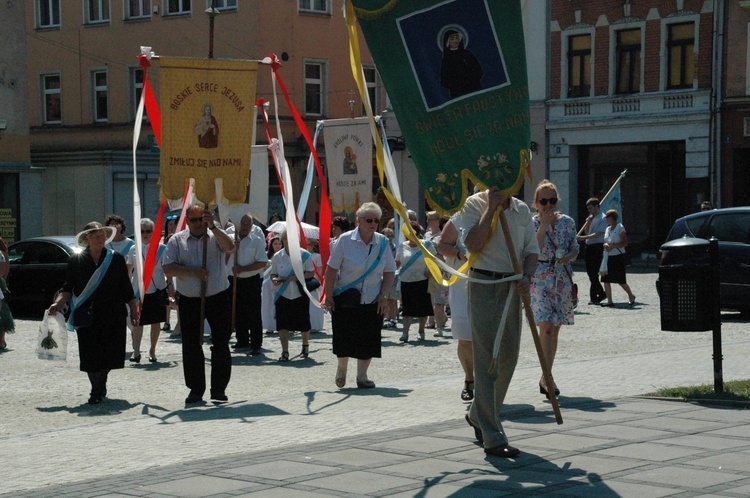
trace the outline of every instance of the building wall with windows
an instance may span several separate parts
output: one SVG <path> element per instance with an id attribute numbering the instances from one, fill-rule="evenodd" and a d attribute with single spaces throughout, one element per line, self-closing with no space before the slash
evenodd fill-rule
<path id="1" fill-rule="evenodd" d="M 24 28 L 25 6 L 23 2 L 1 2 L 0 7 L 0 32 L 2 36 L 3 48 L 0 52 L 0 236 L 10 243 L 29 233 L 35 233 L 41 225 L 41 217 L 37 216 L 41 209 L 41 170 L 32 168 L 30 158 L 30 145 L 28 115 L 28 84 L 25 54 L 26 50 L 26 33 Z"/>
<path id="2" fill-rule="evenodd" d="M 156 55 L 207 58 L 209 49 L 209 18 L 205 12 L 212 0 L 25 0 L 28 68 L 28 108 L 32 165 L 44 167 L 44 226 L 34 235 L 75 232 L 90 219 L 102 219 L 110 211 L 131 218 L 132 205 L 122 200 L 132 188 L 132 160 L 130 156 L 136 105 L 142 86 L 142 74 L 136 60 L 142 46 L 151 46 Z M 346 26 L 335 3 L 330 0 L 297 0 L 240 2 L 236 0 L 215 0 L 218 12 L 214 20 L 213 57 L 258 60 L 275 53 L 282 62 L 281 74 L 294 103 L 312 132 L 318 119 L 362 115 L 362 103 L 351 75 Z M 158 200 L 158 151 L 151 151 L 151 126 L 146 119 L 139 144 L 139 181 L 145 216 L 154 216 Z M 301 142 L 289 108 L 282 100 L 278 111 L 294 181 L 301 183 L 305 173 L 307 149 Z M 385 97 L 363 40 L 363 58 L 372 78 L 372 95 L 378 108 L 384 106 Z M 264 65 L 259 68 L 257 96 L 272 100 L 271 67 Z M 158 60 L 148 73 L 159 99 Z M 308 211 L 308 221 L 316 221 L 317 205 Z M 279 186 L 270 186 L 269 195 L 276 195 Z"/>
<path id="3" fill-rule="evenodd" d="M 725 11 L 723 19 L 724 46 L 721 54 L 724 71 L 722 80 L 721 95 L 722 101 L 720 127 L 718 134 L 721 146 L 721 207 L 750 205 L 750 192 L 747 187 L 750 183 L 750 2 L 740 1 L 738 2 L 725 2 Z"/>
<path id="4" fill-rule="evenodd" d="M 664 240 L 673 219 L 698 209 L 703 200 L 710 198 L 711 150 L 711 97 L 713 49 L 712 36 L 714 18 L 713 2 L 693 0 L 628 2 L 607 0 L 596 2 L 573 0 L 569 2 L 550 1 L 550 99 L 547 104 L 547 129 L 550 178 L 565 192 L 563 208 L 581 222 L 585 219 L 585 200 L 591 196 L 602 197 L 624 169 L 628 170 L 623 182 L 623 218 L 634 251 L 655 251 Z"/>

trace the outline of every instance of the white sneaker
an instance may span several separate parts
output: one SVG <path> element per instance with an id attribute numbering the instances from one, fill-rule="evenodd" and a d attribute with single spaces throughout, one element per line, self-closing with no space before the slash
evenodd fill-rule
<path id="1" fill-rule="evenodd" d="M 432 335 L 434 336 L 432 337 L 444 337 L 444 333 L 442 328 L 438 328 L 436 333 Z"/>
<path id="2" fill-rule="evenodd" d="M 425 340 L 425 333 L 423 332 L 419 332 L 419 340 L 421 341 Z"/>

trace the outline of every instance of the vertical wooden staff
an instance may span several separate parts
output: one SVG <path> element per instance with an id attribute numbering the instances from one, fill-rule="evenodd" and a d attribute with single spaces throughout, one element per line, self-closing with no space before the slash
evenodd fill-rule
<path id="1" fill-rule="evenodd" d="M 233 288 L 232 297 L 231 325 L 231 331 L 235 331 L 236 323 L 236 312 L 237 290 L 237 286 L 238 280 L 237 276 L 233 270 L 232 272 L 232 284 Z M 235 246 L 236 248 L 232 256 L 233 258 L 233 269 L 237 264 L 237 252 L 238 254 L 240 240 L 239 239 L 239 228 L 238 225 L 235 229 Z"/>
<path id="2" fill-rule="evenodd" d="M 205 306 L 207 287 L 207 279 L 201 279 L 201 292 L 200 315 L 199 331 L 200 343 L 202 346 L 204 339 Z M 209 234 L 209 230 L 206 222 L 204 220 L 205 233 L 202 242 L 202 269 L 206 271 L 207 265 L 207 246 Z"/>
<path id="3" fill-rule="evenodd" d="M 521 296 L 527 320 L 529 324 L 533 338 L 546 385 L 550 394 L 549 398 L 552 405 L 556 420 L 558 425 L 563 423 L 563 421 L 557 399 L 554 393 L 554 381 L 545 359 L 531 306 L 530 297 L 528 293 L 522 293 Z M 498 208 L 499 217 L 509 254 L 511 260 L 516 274 L 522 273 L 518 260 L 502 205 Z"/>

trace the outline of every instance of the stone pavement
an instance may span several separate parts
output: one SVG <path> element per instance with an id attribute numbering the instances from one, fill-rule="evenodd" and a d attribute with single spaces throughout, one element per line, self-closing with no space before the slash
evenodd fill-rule
<path id="1" fill-rule="evenodd" d="M 266 336 L 266 357 L 249 359 L 236 354 L 228 405 L 185 408 L 178 342 L 166 340 L 159 345 L 159 364 L 131 366 L 111 374 L 110 399 L 94 407 L 86 405 L 86 376 L 78 371 L 74 339 L 67 364 L 40 361 L 33 357 L 35 322 L 19 320 L 19 333 L 8 337 L 11 350 L 0 355 L 0 469 L 0 494 L 16 496 L 239 496 L 257 493 L 266 496 L 532 496 L 749 496 L 750 488 L 750 410 L 739 408 L 702 406 L 635 397 L 658 387 L 712 382 L 711 333 L 676 334 L 658 330 L 658 302 L 653 291 L 654 272 L 628 275 L 639 305 L 605 309 L 582 304 L 576 312 L 576 325 L 564 328 L 554 372 L 563 392 L 560 401 L 564 425 L 556 425 L 549 405 L 538 393 L 539 370 L 527 332 L 519 365 L 508 395 L 504 423 L 512 443 L 523 451 L 515 462 L 486 457 L 462 417 L 467 406 L 458 399 L 461 381 L 453 343 L 441 338 L 398 345 L 399 331 L 384 331 L 383 358 L 372 363 L 377 389 L 334 388 L 335 361 L 330 352 L 330 334 L 313 334 L 312 358 L 279 366 L 276 340 Z M 725 380 L 750 377 L 748 323 L 726 313 L 723 334 Z"/>
<path id="2" fill-rule="evenodd" d="M 565 424 L 556 427 L 549 408 L 510 405 L 504 425 L 522 454 L 514 461 L 485 456 L 480 447 L 470 439 L 471 430 L 461 419 L 363 435 L 357 435 L 263 451 L 194 460 L 179 464 L 152 468 L 11 494 L 15 496 L 187 497 L 220 496 L 308 497 L 321 496 L 486 497 L 502 496 L 615 497 L 710 496 L 743 497 L 750 496 L 750 410 L 701 406 L 680 402 L 626 398 L 574 402 L 565 408 Z M 66 460 L 40 458 L 34 463 L 40 471 L 69 464 Z M 119 448 L 99 448 L 100 459 Z M 252 437 L 252 431 L 236 430 L 235 437 Z M 88 469 L 79 469 L 83 478 Z"/>

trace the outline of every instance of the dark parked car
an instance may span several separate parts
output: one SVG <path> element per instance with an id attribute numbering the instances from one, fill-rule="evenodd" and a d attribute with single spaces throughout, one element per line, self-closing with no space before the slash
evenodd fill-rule
<path id="1" fill-rule="evenodd" d="M 81 250 L 76 244 L 74 236 L 52 236 L 26 239 L 14 243 L 9 246 L 9 255 L 10 269 L 8 279 L 8 287 L 11 293 L 10 302 L 14 311 L 26 311 L 36 313 L 43 312 L 52 302 L 54 296 L 64 283 L 67 263 L 71 255 Z"/>
<path id="2" fill-rule="evenodd" d="M 742 207 L 719 209 L 695 213 L 676 220 L 667 238 L 666 242 L 683 237 L 692 237 L 704 239 L 717 238 L 719 242 L 721 305 L 723 309 L 735 309 L 746 315 L 750 315 L 750 206 Z M 709 257 L 706 251 L 693 252 L 686 250 L 662 251 L 660 265 L 669 267 L 709 265 Z"/>

